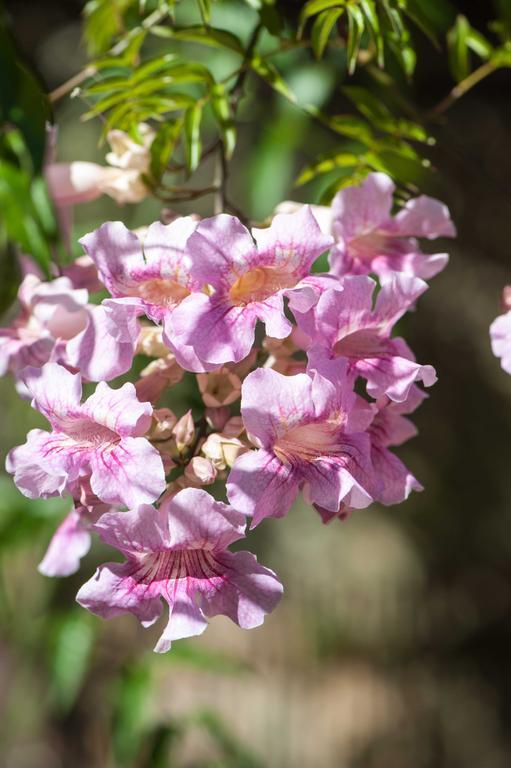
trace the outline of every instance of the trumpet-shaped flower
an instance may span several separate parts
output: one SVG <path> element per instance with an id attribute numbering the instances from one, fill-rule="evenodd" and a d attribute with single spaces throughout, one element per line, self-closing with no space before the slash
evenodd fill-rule
<path id="1" fill-rule="evenodd" d="M 30 498 L 60 495 L 81 478 L 90 477 L 91 490 L 102 501 L 132 507 L 155 500 L 165 490 L 165 476 L 161 458 L 156 450 L 144 436 L 151 424 L 152 405 L 137 401 L 134 385 L 128 382 L 118 389 L 112 389 L 104 382 L 99 383 L 94 393 L 81 405 L 81 382 L 79 376 L 54 363 L 47 363 L 42 369 L 28 368 L 23 375 L 23 380 L 33 398 L 33 406 L 47 418 L 53 428 L 51 433 L 38 429 L 31 430 L 24 445 L 14 448 L 7 457 L 7 467 L 20 491 Z"/>
<path id="2" fill-rule="evenodd" d="M 336 275 L 377 273 L 381 277 L 393 272 L 402 272 L 426 279 L 433 277 L 444 268 L 448 260 L 447 253 L 428 255 L 421 251 L 416 238 L 454 237 L 456 232 L 447 207 L 439 201 L 424 195 L 408 201 L 396 216 L 392 218 L 391 211 L 395 186 L 389 177 L 382 173 L 370 173 L 359 186 L 348 187 L 338 192 L 332 203 L 332 230 L 336 243 L 330 254 L 331 271 Z"/>
<path id="3" fill-rule="evenodd" d="M 216 501 L 202 489 L 185 489 L 163 502 L 159 509 L 145 505 L 131 512 L 104 514 L 94 527 L 105 542 L 120 550 L 127 557 L 124 563 L 109 563 L 100 567 L 96 573 L 78 592 L 77 601 L 83 606 L 106 619 L 129 612 L 135 615 L 144 626 L 151 626 L 162 613 L 162 598 L 169 606 L 169 621 L 155 648 L 158 653 L 168 651 L 174 640 L 201 634 L 207 626 L 207 618 L 224 614 L 241 627 L 248 629 L 258 626 L 263 622 L 265 614 L 272 611 L 282 594 L 282 586 L 272 571 L 260 565 L 254 555 L 246 551 L 233 553 L 227 550 L 231 543 L 244 537 L 245 517 L 227 505 Z"/>
<path id="4" fill-rule="evenodd" d="M 187 246 L 192 262 L 192 274 L 197 283 L 209 286 L 209 292 L 194 292 L 181 303 L 172 316 L 173 337 L 168 333 L 172 347 L 192 346 L 199 359 L 210 366 L 245 359 L 253 345 L 256 322 L 260 320 L 265 324 L 267 334 L 275 338 L 285 338 L 293 329 L 284 312 L 284 296 L 292 294 L 309 273 L 313 261 L 332 244 L 332 239 L 322 233 L 309 208 L 305 206 L 298 213 L 277 215 L 269 228 L 252 230 L 257 247 L 249 231 L 234 217 L 223 214 L 201 221 L 189 239 Z"/>
<path id="5" fill-rule="evenodd" d="M 145 315 L 155 323 L 164 323 L 170 337 L 174 335 L 169 321 L 174 310 L 192 290 L 198 290 L 199 285 L 191 275 L 191 263 L 185 244 L 198 223 L 191 217 L 179 217 L 167 225 L 156 222 L 151 225 L 142 240 L 120 222 L 107 222 L 95 231 L 84 236 L 80 241 L 86 252 L 96 264 L 100 278 L 113 297 L 102 302 L 108 315 L 110 333 L 118 342 L 131 343 L 134 350 L 140 331 L 139 317 Z M 191 350 L 181 346 L 176 356 L 177 362 L 193 370 L 204 370 Z"/>
<path id="6" fill-rule="evenodd" d="M 426 387 L 435 383 L 436 375 L 432 366 L 418 364 L 404 340 L 400 338 L 390 338 L 393 326 L 427 288 L 427 284 L 418 278 L 404 275 L 394 275 L 384 281 L 373 308 L 373 293 L 376 283 L 368 276 L 347 276 L 343 282 L 343 290 L 328 290 L 321 295 L 315 308 L 309 312 L 302 315 L 296 314 L 299 326 L 310 339 L 308 351 L 310 367 L 314 368 L 319 360 L 341 357 L 347 359 L 349 372 L 367 379 L 367 393 L 376 398 L 385 395 L 397 402 L 406 401 L 411 385 L 417 381 L 422 381 Z"/>
<path id="7" fill-rule="evenodd" d="M 367 506 L 372 499 L 368 490 L 376 484 L 370 458 L 370 441 L 366 430 L 372 414 L 358 396 L 353 393 L 351 383 L 346 376 L 344 363 L 336 363 L 336 377 L 327 378 L 316 372 L 311 376 L 304 374 L 285 376 L 270 369 L 259 369 L 250 374 L 243 384 L 241 410 L 248 436 L 259 449 L 242 454 L 235 462 L 227 482 L 228 499 L 235 508 L 253 516 L 252 527 L 266 517 L 282 517 L 288 512 L 300 489 L 304 489 L 308 500 L 335 513 L 348 493 L 356 491 L 360 506 Z"/>
<path id="8" fill-rule="evenodd" d="M 88 323 L 87 303 L 89 293 L 83 289 L 75 289 L 68 277 L 61 277 L 49 282 L 42 282 L 35 274 L 27 274 L 17 292 L 21 311 L 10 327 L 0 329 L 0 375 L 4 375 L 9 369 L 16 374 L 27 366 L 41 366 L 50 359 L 65 361 L 68 341 L 81 332 Z"/>

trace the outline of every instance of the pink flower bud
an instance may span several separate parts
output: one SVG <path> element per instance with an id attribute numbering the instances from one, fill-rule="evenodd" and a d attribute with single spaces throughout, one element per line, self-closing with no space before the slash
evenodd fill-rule
<path id="1" fill-rule="evenodd" d="M 225 369 L 208 373 L 197 374 L 197 380 L 204 404 L 209 407 L 219 407 L 231 404 L 240 398 L 241 394 L 241 382 L 239 377 L 235 374 Z"/>
<path id="2" fill-rule="evenodd" d="M 210 459 L 217 470 L 223 470 L 232 466 L 239 455 L 247 450 L 241 441 L 235 437 L 230 438 L 223 434 L 214 433 L 209 436 L 201 447 L 201 451 L 206 458 Z"/>
<path id="3" fill-rule="evenodd" d="M 205 408 L 205 417 L 210 427 L 217 431 L 222 431 L 230 416 L 230 410 L 228 406 L 225 406 L 217 408 Z"/>
<path id="4" fill-rule="evenodd" d="M 185 469 L 185 474 L 191 484 L 199 486 L 208 485 L 214 482 L 217 475 L 217 471 L 211 460 L 207 458 L 199 456 L 195 456 L 190 460 Z"/>
<path id="5" fill-rule="evenodd" d="M 161 441 L 169 439 L 172 435 L 177 422 L 177 418 L 173 411 L 168 408 L 161 408 L 153 410 L 153 423 L 148 437 L 152 440 L 159 440 Z"/>
<path id="6" fill-rule="evenodd" d="M 172 434 L 175 440 L 176 446 L 179 453 L 183 453 L 188 448 L 192 445 L 195 435 L 195 427 L 191 410 L 190 410 L 180 418 L 172 430 Z"/>

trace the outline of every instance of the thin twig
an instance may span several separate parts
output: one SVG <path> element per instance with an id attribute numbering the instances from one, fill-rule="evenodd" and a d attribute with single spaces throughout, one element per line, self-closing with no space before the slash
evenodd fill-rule
<path id="1" fill-rule="evenodd" d="M 455 86 L 446 97 L 435 106 L 429 113 L 430 117 L 440 116 L 446 111 L 461 97 L 481 81 L 499 68 L 493 61 L 488 61 L 476 69 L 469 75 Z"/>

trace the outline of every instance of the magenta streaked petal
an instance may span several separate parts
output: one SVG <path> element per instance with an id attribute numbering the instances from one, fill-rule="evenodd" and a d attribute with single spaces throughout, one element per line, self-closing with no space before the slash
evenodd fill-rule
<path id="1" fill-rule="evenodd" d="M 252 517 L 252 528 L 259 524 L 265 517 L 282 517 L 286 515 L 297 497 L 299 490 L 299 477 L 295 472 L 292 466 L 281 461 L 271 452 L 264 450 L 257 450 L 244 453 L 236 460 L 226 483 L 228 499 L 235 509 L 244 514 Z"/>
<path id="2" fill-rule="evenodd" d="M 155 501 L 166 488 L 164 467 L 159 452 L 143 437 L 123 437 L 119 443 L 103 447 L 99 446 L 90 456 L 91 478 L 91 488 L 100 499 L 108 503 L 125 505 L 130 508 Z"/>

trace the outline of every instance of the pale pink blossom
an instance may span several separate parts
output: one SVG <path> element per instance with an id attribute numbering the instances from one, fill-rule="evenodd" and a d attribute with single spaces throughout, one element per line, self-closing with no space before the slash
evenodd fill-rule
<path id="1" fill-rule="evenodd" d="M 399 318 L 414 305 L 419 296 L 427 289 L 427 284 L 418 278 L 396 274 L 384 280 L 373 307 L 373 295 L 376 284 L 369 276 L 346 276 L 343 281 L 343 290 L 328 290 L 322 294 L 313 310 L 303 315 L 296 314 L 299 326 L 309 338 L 309 367 L 314 368 L 317 362 L 325 359 L 344 358 L 348 361 L 348 370 L 354 377 L 360 376 L 367 380 L 367 392 L 375 399 L 385 394 L 397 403 L 406 400 L 412 384 L 417 381 L 422 381 L 426 387 L 436 382 L 436 375 L 432 366 L 418 364 L 403 338 L 391 337 L 393 327 Z"/>
<path id="2" fill-rule="evenodd" d="M 173 349 L 192 346 L 200 361 L 211 366 L 243 360 L 250 352 L 254 343 L 255 326 L 258 320 L 265 324 L 267 334 L 276 338 L 285 338 L 293 328 L 284 311 L 284 297 L 295 293 L 309 273 L 314 260 L 331 245 L 332 239 L 323 235 L 308 206 L 295 214 L 277 215 L 267 229 L 253 229 L 252 234 L 234 217 L 223 214 L 201 221 L 188 240 L 187 247 L 192 263 L 192 275 L 198 284 L 210 286 L 207 292 L 194 291 L 179 306 L 172 315 L 172 333 L 167 333 Z"/>
<path id="3" fill-rule="evenodd" d="M 154 137 L 154 132 L 143 123 L 139 128 L 142 138 L 142 144 L 135 142 L 127 133 L 117 130 L 110 131 L 106 136 L 113 150 L 106 155 L 108 166 L 103 166 L 93 162 L 75 161 L 70 163 L 48 162 L 45 167 L 45 176 L 51 196 L 57 207 L 64 208 L 93 200 L 104 194 L 108 195 L 120 204 L 141 202 L 148 194 L 148 189 L 143 180 L 143 175 L 149 171 L 150 157 L 149 149 Z"/>
<path id="4" fill-rule="evenodd" d="M 496 357 L 500 358 L 502 368 L 506 373 L 511 374 L 511 309 L 504 314 L 497 317 L 490 326 L 490 331 L 491 345 L 493 353 Z"/>
<path id="5" fill-rule="evenodd" d="M 151 424 L 152 406 L 137 400 L 133 384 L 127 383 L 118 389 L 112 389 L 104 382 L 99 383 L 94 393 L 84 403 L 80 403 L 82 390 L 80 376 L 54 363 L 47 363 L 42 369 L 28 368 L 23 372 L 23 380 L 33 398 L 33 406 L 47 418 L 52 428 L 52 433 L 37 429 L 29 431 L 26 444 L 13 449 L 8 455 L 6 465 L 20 491 L 31 498 L 61 495 L 81 478 L 90 477 L 91 490 L 102 502 L 132 506 L 153 501 L 165 490 L 165 476 L 161 459 L 157 451 L 144 436 Z"/>
<path id="6" fill-rule="evenodd" d="M 439 237 L 455 237 L 456 233 L 447 206 L 435 199 L 425 195 L 409 200 L 396 216 L 391 214 L 395 186 L 391 179 L 383 173 L 370 173 L 360 185 L 347 187 L 338 192 L 332 203 L 332 230 L 336 243 L 329 258 L 332 273 L 337 275 L 374 273 L 382 277 L 396 271 L 428 279 L 439 273 L 447 263 L 449 254 L 441 253 L 430 255 L 422 252 L 416 238 L 435 239 Z"/>
<path id="7" fill-rule="evenodd" d="M 75 289 L 68 277 L 61 277 L 49 282 L 43 282 L 35 274 L 28 274 L 21 283 L 18 293 L 20 312 L 9 328 L 0 328 L 0 376 L 9 370 L 17 374 L 26 366 L 40 366 L 51 359 L 67 363 L 67 343 L 85 328 L 88 322 L 88 313 L 87 309 L 88 295 L 86 289 Z"/>
<path id="8" fill-rule="evenodd" d="M 331 380 L 316 372 L 311 376 L 304 374 L 284 376 L 270 369 L 259 369 L 250 374 L 243 384 L 241 412 L 249 438 L 260 449 L 244 453 L 236 460 L 227 482 L 228 499 L 234 507 L 253 517 L 252 527 L 266 517 L 282 517 L 288 512 L 300 489 L 304 489 L 308 500 L 336 513 L 342 501 L 349 493 L 361 508 L 373 501 L 369 491 L 376 483 L 370 457 L 370 441 L 366 429 L 372 417 L 371 409 L 353 392 L 351 382 L 346 376 L 346 364 L 337 362 L 333 366 Z"/>
<path id="9" fill-rule="evenodd" d="M 147 628 L 161 616 L 163 599 L 169 606 L 169 621 L 155 647 L 155 652 L 167 652 L 174 640 L 201 634 L 207 628 L 207 618 L 224 614 L 241 627 L 247 629 L 259 626 L 267 613 L 271 612 L 281 597 L 282 586 L 272 571 L 260 565 L 254 555 L 246 551 L 232 553 L 227 549 L 231 543 L 244 537 L 245 517 L 227 505 L 216 501 L 205 491 L 198 489 L 185 489 L 163 502 L 158 509 L 146 505 L 125 513 L 107 513 L 94 526 L 104 541 L 122 552 L 127 560 L 122 563 L 109 563 L 100 567 L 96 573 L 78 592 L 77 601 L 91 611 L 107 619 L 126 613 L 133 613 Z"/>
<path id="10" fill-rule="evenodd" d="M 187 241 L 197 224 L 193 217 L 181 217 L 166 225 L 156 222 L 151 225 L 142 240 L 120 222 L 107 222 L 98 229 L 84 236 L 80 241 L 86 252 L 97 266 L 99 276 L 113 298 L 104 300 L 103 305 L 108 315 L 110 332 L 117 341 L 131 344 L 135 348 L 141 331 L 139 317 L 144 315 L 154 322 L 164 324 L 166 336 L 171 340 L 174 334 L 171 323 L 172 316 L 179 304 L 194 290 L 198 290 L 200 286 L 191 274 L 191 261 L 186 247 Z M 204 370 L 192 349 L 183 345 L 176 349 L 170 344 L 179 365 L 190 370 Z"/>

